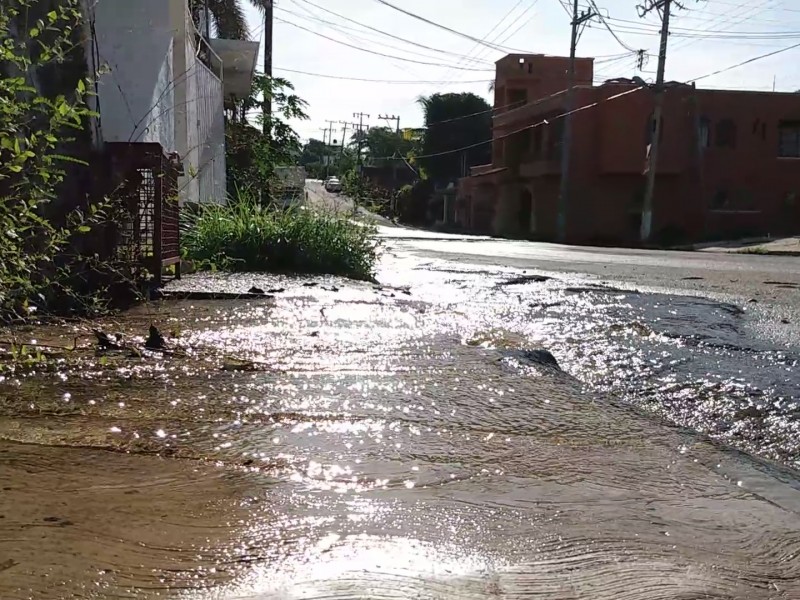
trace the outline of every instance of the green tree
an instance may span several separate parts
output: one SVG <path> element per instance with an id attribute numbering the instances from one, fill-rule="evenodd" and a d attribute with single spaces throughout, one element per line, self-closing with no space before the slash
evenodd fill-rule
<path id="1" fill-rule="evenodd" d="M 244 40 L 249 39 L 249 34 L 243 0 L 190 0 L 190 7 L 196 23 L 200 23 L 200 16 L 203 12 L 207 1 L 210 14 L 218 36 L 224 39 L 237 39 Z M 263 12 L 272 0 L 248 0 L 251 4 Z"/>
<path id="2" fill-rule="evenodd" d="M 401 134 L 388 127 L 373 127 L 366 133 L 364 142 L 367 152 L 367 157 L 371 163 L 377 165 L 390 164 L 393 161 L 381 160 L 393 156 L 397 153 L 400 156 L 407 157 L 413 148 L 413 144 L 410 140 L 405 140 Z"/>
<path id="3" fill-rule="evenodd" d="M 326 145 L 323 141 L 313 138 L 312 138 L 303 146 L 299 161 L 299 165 L 306 166 L 322 163 L 327 151 Z"/>
<path id="4" fill-rule="evenodd" d="M 305 112 L 306 102 L 293 93 L 294 89 L 290 82 L 281 78 L 271 78 L 259 73 L 254 79 L 250 97 L 240 102 L 236 109 L 230 110 L 226 123 L 226 156 L 228 175 L 228 192 L 235 196 L 238 190 L 253 188 L 258 191 L 268 188 L 275 166 L 294 164 L 301 155 L 302 147 L 299 136 L 289 124 L 289 119 L 308 119 Z M 272 100 L 272 111 L 267 122 L 267 133 L 264 135 L 264 118 L 263 109 L 265 97 Z M 253 122 L 240 118 L 242 114 L 255 114 Z"/>
<path id="5" fill-rule="evenodd" d="M 422 140 L 418 161 L 430 178 L 440 182 L 451 181 L 465 174 L 464 168 L 489 163 L 491 159 L 491 137 L 492 133 L 491 106 L 482 98 L 472 93 L 437 93 L 418 100 L 424 111 L 426 130 Z"/>
<path id="6" fill-rule="evenodd" d="M 0 233 L 0 316 L 26 316 L 35 311 L 89 311 L 103 303 L 103 278 L 113 267 L 108 257 L 99 254 L 102 243 L 93 227 L 105 221 L 101 207 L 86 200 L 86 186 L 77 188 L 88 164 L 81 157 L 90 143 L 88 121 L 93 114 L 86 104 L 94 84 L 87 73 L 79 39 L 83 24 L 79 0 L 3 0 L 0 4 Z"/>

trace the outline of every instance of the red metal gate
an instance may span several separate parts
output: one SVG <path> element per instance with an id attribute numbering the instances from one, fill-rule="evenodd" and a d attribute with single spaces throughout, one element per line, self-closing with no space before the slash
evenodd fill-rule
<path id="1" fill-rule="evenodd" d="M 179 159 L 165 154 L 159 143 L 108 143 L 107 147 L 111 161 L 112 180 L 116 187 L 111 193 L 111 198 L 120 198 L 124 205 L 121 221 L 117 224 L 119 237 L 117 251 L 120 258 L 141 263 L 151 274 L 156 285 L 161 285 L 165 269 L 173 266 L 176 279 L 180 277 L 180 239 L 178 177 L 181 169 Z"/>

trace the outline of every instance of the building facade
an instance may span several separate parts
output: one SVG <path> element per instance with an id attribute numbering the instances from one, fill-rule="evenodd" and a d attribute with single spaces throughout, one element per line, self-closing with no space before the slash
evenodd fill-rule
<path id="1" fill-rule="evenodd" d="M 92 99 L 99 117 L 95 119 L 93 135 L 96 145 L 113 144 L 158 144 L 165 154 L 179 157 L 183 172 L 178 186 L 182 200 L 192 202 L 225 202 L 226 191 L 224 100 L 232 96 L 249 95 L 259 42 L 232 40 L 206 40 L 198 30 L 186 0 L 85 0 L 83 4 L 86 27 L 85 41 L 87 61 L 91 73 L 98 73 L 96 94 Z"/>
<path id="2" fill-rule="evenodd" d="M 749 236 L 794 234 L 800 229 L 800 94 L 699 89 L 685 84 L 668 84 L 665 96 L 653 210 L 653 242 L 674 243 Z M 461 226 L 477 232 L 532 239 L 555 240 L 558 215 L 562 136 L 567 105 L 567 58 L 536 55 L 510 55 L 497 62 L 492 164 L 473 168 L 469 177 L 460 180 L 456 216 Z M 568 203 L 565 211 L 568 243 L 636 244 L 639 238 L 648 148 L 653 128 L 654 93 L 641 81 L 613 80 L 594 86 L 592 59 L 577 59 L 573 112 Z"/>

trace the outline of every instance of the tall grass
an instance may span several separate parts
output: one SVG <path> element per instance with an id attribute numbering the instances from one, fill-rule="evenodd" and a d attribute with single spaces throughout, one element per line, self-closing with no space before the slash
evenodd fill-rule
<path id="1" fill-rule="evenodd" d="M 201 265 L 212 265 L 221 270 L 240 271 L 322 274 L 339 275 L 364 280 L 372 278 L 377 255 L 374 228 L 353 222 L 342 216 L 316 212 L 295 205 L 285 209 L 262 206 L 247 195 L 242 194 L 225 205 L 204 205 L 187 214 L 183 225 L 182 244 L 185 257 Z"/>

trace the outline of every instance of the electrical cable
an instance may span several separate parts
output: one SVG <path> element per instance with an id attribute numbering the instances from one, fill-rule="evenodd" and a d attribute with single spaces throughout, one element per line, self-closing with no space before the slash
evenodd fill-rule
<path id="1" fill-rule="evenodd" d="M 508 48 L 487 43 L 480 39 L 471 35 L 458 31 L 440 23 L 437 23 L 391 3 L 386 0 L 373 0 L 392 9 L 420 21 L 458 36 L 472 41 L 495 50 L 508 53 L 529 53 L 523 50 Z"/>
<path id="2" fill-rule="evenodd" d="M 628 45 L 620 39 L 616 33 L 611 27 L 605 18 L 601 13 L 597 5 L 594 0 L 589 0 L 589 4 L 601 22 L 620 46 L 627 50 L 631 52 L 638 52 L 638 50 Z"/>
<path id="3" fill-rule="evenodd" d="M 448 68 L 452 68 L 465 71 L 482 72 L 488 72 L 492 70 L 488 69 L 478 69 L 466 67 L 460 67 L 443 63 L 438 63 L 422 61 L 387 54 L 363 48 L 341 41 L 298 24 L 282 19 L 276 17 L 275 20 L 305 31 L 314 35 L 327 39 L 331 41 L 360 51 L 390 59 L 396 60 L 429 66 Z"/>
<path id="4" fill-rule="evenodd" d="M 407 39 L 360 22 L 335 12 L 317 4 L 309 0 L 294 0 L 302 2 L 346 21 L 350 22 L 377 33 L 384 35 L 393 39 L 407 43 L 427 50 L 446 55 L 450 55 L 461 56 L 456 53 L 415 42 Z"/>
<path id="5" fill-rule="evenodd" d="M 504 139 L 518 133 L 544 125 L 572 114 L 586 110 L 605 102 L 620 98 L 643 89 L 644 85 L 636 87 L 560 114 L 521 128 L 506 134 L 496 136 L 491 139 L 448 151 L 416 156 L 415 159 L 431 158 L 461 152 L 491 143 L 495 140 Z M 721 69 L 687 80 L 686 83 L 694 82 L 727 72 L 748 64 L 792 50 L 800 47 L 800 43 L 752 57 L 748 59 Z M 520 110 L 546 101 L 557 95 L 565 93 L 564 90 L 552 95 L 511 111 Z M 381 157 L 381 160 L 390 160 L 394 157 Z"/>

